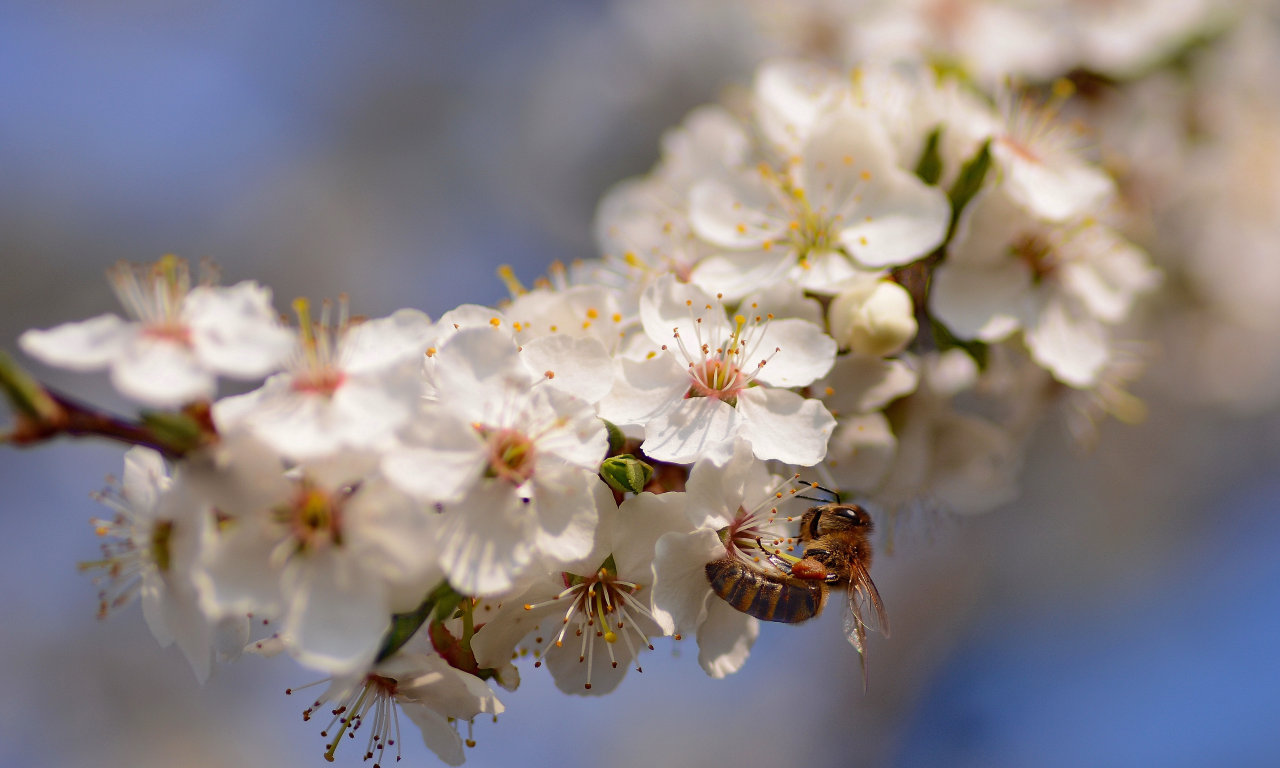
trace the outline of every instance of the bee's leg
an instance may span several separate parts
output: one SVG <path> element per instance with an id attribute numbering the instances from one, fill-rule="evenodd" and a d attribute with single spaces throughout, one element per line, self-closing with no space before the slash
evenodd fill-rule
<path id="1" fill-rule="evenodd" d="M 759 548 L 766 556 L 772 565 L 780 570 L 787 575 L 791 575 L 791 570 L 790 563 L 780 557 L 781 552 L 775 553 L 770 552 L 763 544 L 761 538 L 757 537 L 756 541 Z"/>

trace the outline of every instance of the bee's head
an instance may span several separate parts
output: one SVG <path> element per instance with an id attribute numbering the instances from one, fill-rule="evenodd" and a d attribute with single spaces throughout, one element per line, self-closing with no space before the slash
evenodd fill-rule
<path id="1" fill-rule="evenodd" d="M 800 533 L 802 540 L 809 540 L 840 531 L 861 531 L 869 534 L 873 529 L 873 522 L 869 513 L 858 505 L 832 504 L 812 508 L 802 516 Z"/>

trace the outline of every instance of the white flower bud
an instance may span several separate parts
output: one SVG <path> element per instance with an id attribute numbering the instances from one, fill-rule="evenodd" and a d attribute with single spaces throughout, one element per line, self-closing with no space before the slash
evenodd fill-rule
<path id="1" fill-rule="evenodd" d="M 837 296 L 830 307 L 830 323 L 832 335 L 841 347 L 863 354 L 885 357 L 901 351 L 916 335 L 918 327 L 910 294 L 897 283 L 882 280 L 872 283 L 862 284 Z"/>

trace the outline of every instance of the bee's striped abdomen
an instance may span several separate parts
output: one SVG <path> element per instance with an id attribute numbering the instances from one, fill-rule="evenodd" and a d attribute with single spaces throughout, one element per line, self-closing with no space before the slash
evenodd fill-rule
<path id="1" fill-rule="evenodd" d="M 739 563 L 728 560 L 718 560 L 706 565 L 706 572 L 712 588 L 715 593 L 736 609 L 761 620 L 788 623 L 800 623 L 821 613 L 825 596 L 822 584 L 818 582 L 794 582 L 775 581 Z"/>

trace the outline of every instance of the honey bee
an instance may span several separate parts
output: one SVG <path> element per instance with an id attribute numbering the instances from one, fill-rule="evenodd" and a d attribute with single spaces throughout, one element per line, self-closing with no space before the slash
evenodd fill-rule
<path id="1" fill-rule="evenodd" d="M 822 614 L 831 588 L 844 589 L 847 596 L 847 610 L 844 626 L 846 637 L 859 653 L 865 689 L 867 683 L 866 648 L 867 628 L 878 629 L 885 637 L 889 637 L 889 624 L 882 602 L 869 573 L 873 555 L 869 540 L 874 528 L 870 515 L 860 506 L 835 503 L 813 506 L 801 516 L 799 537 L 805 548 L 802 559 L 768 549 L 761 540 L 757 545 L 767 556 L 774 570 L 763 571 L 727 557 L 706 565 L 706 573 L 714 592 L 736 609 L 762 620 L 786 623 L 801 623 Z"/>

